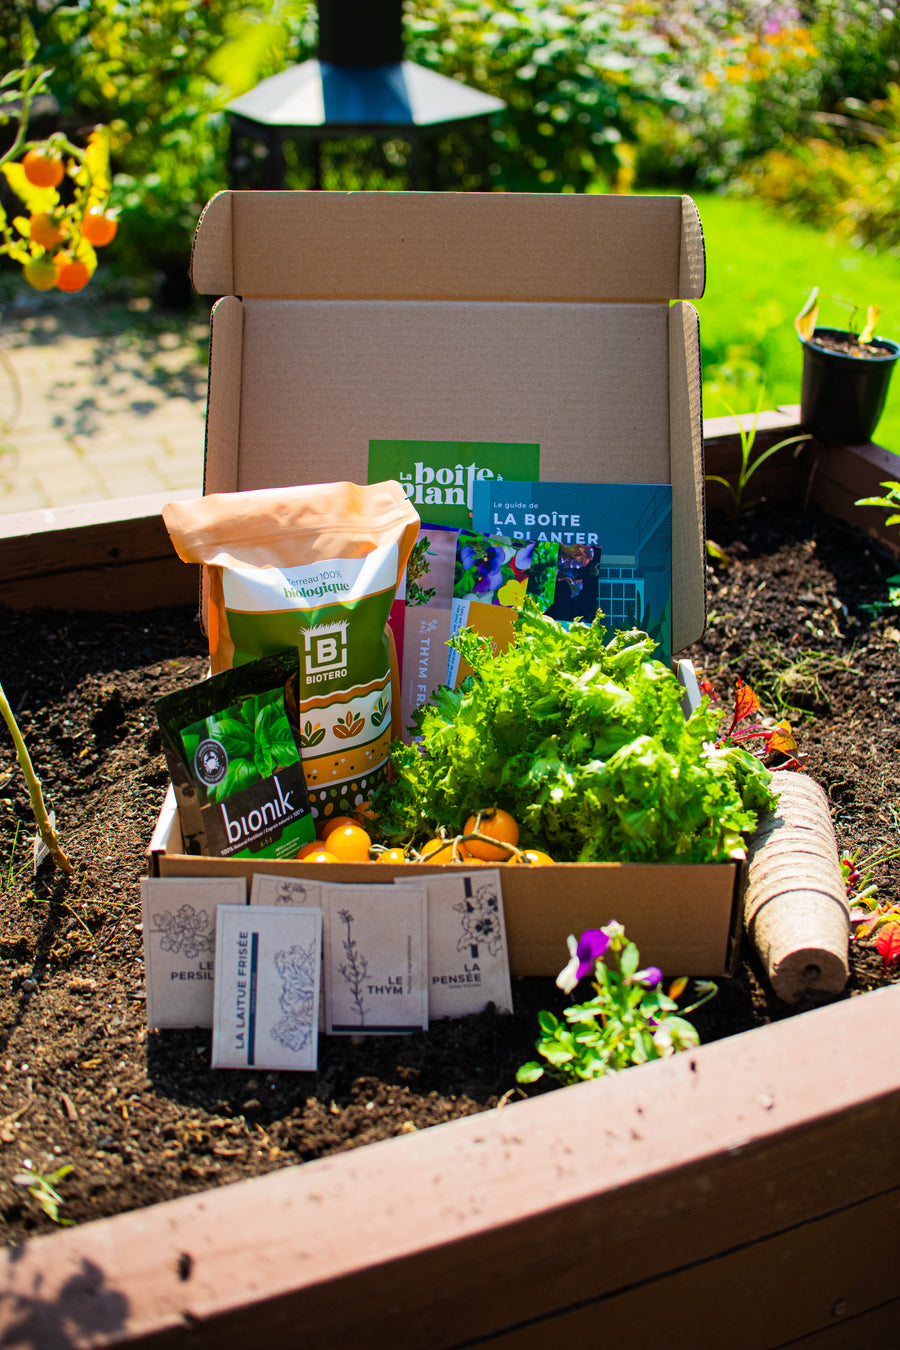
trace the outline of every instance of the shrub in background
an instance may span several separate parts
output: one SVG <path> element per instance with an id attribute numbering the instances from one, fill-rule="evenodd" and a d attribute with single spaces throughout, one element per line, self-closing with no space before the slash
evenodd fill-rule
<path id="1" fill-rule="evenodd" d="M 495 185 L 507 190 L 583 191 L 600 180 L 606 184 L 627 182 L 631 155 L 628 148 L 636 139 L 635 106 L 660 96 L 660 66 L 674 57 L 665 35 L 654 31 L 653 18 L 660 5 L 551 0 L 414 0 L 406 8 L 407 57 L 503 99 L 508 106 L 492 131 Z"/>
<path id="2" fill-rule="evenodd" d="M 849 99 L 840 113 L 822 117 L 823 135 L 800 142 L 787 149 L 771 152 L 743 174 L 743 186 L 759 197 L 782 208 L 795 219 L 821 227 L 837 238 L 858 247 L 876 246 L 900 257 L 900 84 L 892 84 L 887 97 L 863 106 Z"/>

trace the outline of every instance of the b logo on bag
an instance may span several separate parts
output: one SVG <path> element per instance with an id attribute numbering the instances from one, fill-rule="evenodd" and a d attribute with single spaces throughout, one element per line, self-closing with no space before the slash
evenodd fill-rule
<path id="1" fill-rule="evenodd" d="M 303 651 L 307 684 L 316 683 L 345 677 L 347 673 L 347 621 L 341 621 L 304 630 L 303 636 L 304 640 Z"/>

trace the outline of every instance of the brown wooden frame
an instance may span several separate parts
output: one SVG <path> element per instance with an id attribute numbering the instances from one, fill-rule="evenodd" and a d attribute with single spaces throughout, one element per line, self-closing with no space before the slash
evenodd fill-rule
<path id="1" fill-rule="evenodd" d="M 685 1346 L 726 1343 L 733 1350 L 876 1350 L 896 1344 L 900 1278 L 896 1256 L 900 1195 L 895 1160 L 900 1121 L 900 986 L 890 987 L 618 1075 L 255 1179 L 34 1239 L 4 1255 L 0 1342 L 49 1350 L 120 1345 L 147 1350 L 214 1350 L 259 1341 L 272 1350 L 317 1342 L 323 1346 L 494 1347 L 527 1350 L 575 1337 L 582 1343 Z M 3 600 L 23 609 L 41 604 L 133 609 L 195 598 L 197 577 L 171 561 L 155 498 L 6 520 L 0 555 Z M 874 446 L 828 450 L 813 443 L 799 454 L 780 452 L 750 481 L 749 498 L 812 500 L 889 546 L 881 511 L 853 505 L 887 479 L 900 479 L 900 458 Z M 731 418 L 707 424 L 707 472 L 734 476 L 737 450 Z M 796 431 L 795 412 L 761 418 L 759 448 Z M 725 490 L 710 483 L 709 505 L 724 503 Z"/>

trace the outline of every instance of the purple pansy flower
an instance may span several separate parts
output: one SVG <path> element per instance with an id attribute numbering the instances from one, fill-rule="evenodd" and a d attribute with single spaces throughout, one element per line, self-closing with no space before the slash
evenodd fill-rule
<path id="1" fill-rule="evenodd" d="M 514 558 L 514 565 L 517 570 L 521 572 L 525 572 L 530 570 L 532 564 L 535 544 L 532 540 L 517 551 Z"/>
<path id="2" fill-rule="evenodd" d="M 502 563 L 503 559 L 498 549 L 488 548 L 478 562 L 478 578 L 473 587 L 473 591 L 480 594 L 498 589 L 503 583 Z"/>
<path id="3" fill-rule="evenodd" d="M 565 993 L 571 993 L 579 981 L 587 975 L 593 972 L 596 962 L 602 959 L 610 945 L 611 936 L 602 929 L 589 929 L 584 932 L 578 942 L 571 934 L 567 940 L 570 954 L 570 961 L 557 978 L 556 983 Z"/>
<path id="4" fill-rule="evenodd" d="M 657 987 L 661 984 L 663 977 L 663 973 L 659 967 L 651 966 L 636 972 L 632 978 L 632 983 L 642 985 L 649 989 L 653 989 Z"/>

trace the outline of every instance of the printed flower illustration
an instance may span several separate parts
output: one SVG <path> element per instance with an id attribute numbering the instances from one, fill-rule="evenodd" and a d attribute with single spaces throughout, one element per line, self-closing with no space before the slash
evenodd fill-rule
<path id="1" fill-rule="evenodd" d="M 466 572 L 474 569 L 475 577 L 471 587 L 473 593 L 481 595 L 497 590 L 503 583 L 504 578 L 502 568 L 505 561 L 505 550 L 501 547 L 487 545 L 481 548 L 476 548 L 468 544 L 462 544 L 459 551 L 460 563 Z"/>
<path id="2" fill-rule="evenodd" d="M 209 932 L 209 917 L 206 910 L 195 910 L 193 906 L 185 904 L 174 914 L 166 911 L 156 916 L 154 932 L 162 934 L 160 942 L 161 951 L 181 954 L 188 959 L 194 959 L 202 953 L 210 952 L 214 944 L 214 938 Z"/>
<path id="3" fill-rule="evenodd" d="M 527 587 L 527 579 L 510 579 L 497 592 L 496 598 L 499 605 L 520 609 L 524 603 Z"/>
<path id="4" fill-rule="evenodd" d="M 479 888 L 474 896 L 468 895 L 466 899 L 452 907 L 461 914 L 462 934 L 457 945 L 457 950 L 463 951 L 468 947 L 476 948 L 480 944 L 486 946 L 491 956 L 496 956 L 500 948 L 502 938 L 497 893 L 491 885 L 484 885 Z"/>
<path id="5" fill-rule="evenodd" d="M 531 541 L 516 552 L 511 564 L 514 570 L 520 577 L 528 573 L 532 565 L 535 547 L 534 541 Z"/>

